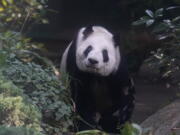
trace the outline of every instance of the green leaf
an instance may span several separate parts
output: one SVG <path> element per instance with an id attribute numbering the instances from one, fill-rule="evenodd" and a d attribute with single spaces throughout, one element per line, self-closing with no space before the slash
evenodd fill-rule
<path id="1" fill-rule="evenodd" d="M 7 1 L 6 0 L 2 0 L 2 5 L 6 7 L 7 5 Z"/>
<path id="2" fill-rule="evenodd" d="M 146 25 L 147 27 L 151 26 L 154 22 L 156 20 L 152 19 L 150 19 L 146 21 Z"/>
<path id="3" fill-rule="evenodd" d="M 170 34 L 160 34 L 162 35 L 158 35 L 157 38 L 159 40 L 163 40 L 171 36 Z M 161 59 L 162 59 L 162 58 L 161 57 Z"/>
<path id="4" fill-rule="evenodd" d="M 172 6 L 167 8 L 166 9 L 166 10 L 170 10 L 175 9 L 180 7 L 178 6 Z"/>
<path id="5" fill-rule="evenodd" d="M 175 17 L 172 21 L 172 22 L 176 22 L 180 21 L 180 16 Z"/>
<path id="6" fill-rule="evenodd" d="M 4 11 L 4 8 L 2 7 L 0 7 L 0 12 Z"/>
<path id="7" fill-rule="evenodd" d="M 134 26 L 136 26 L 141 25 L 146 23 L 146 21 L 142 20 L 138 20 L 136 21 L 135 21 L 131 24 Z"/>
<path id="8" fill-rule="evenodd" d="M 124 135 L 138 135 L 136 131 L 135 133 L 136 129 L 131 125 L 132 124 L 126 123 L 122 126 L 124 127 L 121 129 L 121 134 Z"/>
<path id="9" fill-rule="evenodd" d="M 107 133 L 97 130 L 84 130 L 86 131 L 81 131 L 76 133 L 75 135 L 109 135 Z"/>
<path id="10" fill-rule="evenodd" d="M 6 126 L 0 126 L 0 134 L 3 135 L 42 135 L 40 132 L 36 131 L 35 131 L 32 129 L 27 128 L 22 126 L 17 127 L 11 126 L 12 127 Z"/>
<path id="11" fill-rule="evenodd" d="M 173 25 L 171 20 L 167 19 L 162 21 L 170 28 L 174 28 L 176 26 Z"/>
<path id="12" fill-rule="evenodd" d="M 147 9 L 145 12 L 146 12 L 146 14 L 152 18 L 154 18 L 154 13 L 150 10 Z"/>
<path id="13" fill-rule="evenodd" d="M 135 26 L 141 25 L 147 23 L 145 22 L 151 18 L 147 16 L 144 16 L 142 17 L 138 20 L 133 22 L 132 25 Z"/>
<path id="14" fill-rule="evenodd" d="M 6 54 L 5 54 L 1 52 L 0 55 L 0 66 L 3 66 L 6 62 Z"/>
<path id="15" fill-rule="evenodd" d="M 152 18 L 148 16 L 144 16 L 139 19 L 144 20 L 146 21 Z"/>
<path id="16" fill-rule="evenodd" d="M 155 16 L 156 17 L 162 17 L 163 16 L 163 12 L 164 10 L 165 9 L 161 8 L 157 10 L 156 9 Z"/>

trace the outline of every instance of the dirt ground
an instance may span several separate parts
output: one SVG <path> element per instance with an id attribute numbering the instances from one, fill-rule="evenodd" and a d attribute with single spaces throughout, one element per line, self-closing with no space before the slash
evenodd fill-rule
<path id="1" fill-rule="evenodd" d="M 164 106 L 168 104 L 175 99 L 178 91 L 179 91 L 177 87 L 172 87 L 167 88 L 165 83 L 151 83 L 144 80 L 143 78 L 138 77 L 135 79 L 136 95 L 136 104 L 135 109 L 133 115 L 133 122 L 137 123 L 141 123 L 143 121 L 148 117 Z"/>

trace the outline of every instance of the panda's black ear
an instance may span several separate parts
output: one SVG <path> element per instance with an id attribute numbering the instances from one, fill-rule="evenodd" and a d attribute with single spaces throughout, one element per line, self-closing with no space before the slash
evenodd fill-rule
<path id="1" fill-rule="evenodd" d="M 117 33 L 113 34 L 113 39 L 115 43 L 116 46 L 120 45 L 121 39 L 120 33 Z"/>
<path id="2" fill-rule="evenodd" d="M 93 27 L 94 26 L 91 25 L 87 26 L 83 32 L 84 38 L 85 40 L 93 31 Z"/>

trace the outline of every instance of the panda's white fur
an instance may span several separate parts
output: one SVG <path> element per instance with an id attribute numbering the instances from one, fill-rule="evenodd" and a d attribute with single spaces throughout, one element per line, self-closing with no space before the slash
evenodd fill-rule
<path id="1" fill-rule="evenodd" d="M 100 26 L 94 26 L 92 27 L 93 31 L 88 37 L 89 38 L 84 39 L 84 37 L 83 33 L 85 29 L 86 28 L 81 28 L 78 33 L 76 43 L 76 63 L 79 70 L 87 72 L 99 74 L 103 76 L 107 76 L 114 72 L 116 72 L 120 63 L 120 55 L 119 46 L 115 46 L 115 44 L 113 40 L 113 35 L 108 31 L 104 28 Z M 65 72 L 66 70 L 66 64 L 67 54 L 71 44 L 70 44 L 63 55 L 63 57 L 61 65 L 61 71 Z M 102 50 L 105 49 L 106 49 L 108 53 L 109 58 L 108 62 L 103 62 Z M 94 49 L 90 52 L 89 53 L 87 57 L 85 57 L 84 52 L 89 45 L 91 45 L 93 48 Z M 92 66 L 90 66 L 88 59 L 90 58 L 94 59 L 98 61 L 98 62 L 99 63 Z"/>
<path id="2" fill-rule="evenodd" d="M 66 73 L 67 72 L 66 68 L 67 62 L 67 57 L 69 49 L 71 45 L 71 42 L 68 47 L 66 49 L 62 56 L 60 68 L 60 72 L 62 73 Z"/>

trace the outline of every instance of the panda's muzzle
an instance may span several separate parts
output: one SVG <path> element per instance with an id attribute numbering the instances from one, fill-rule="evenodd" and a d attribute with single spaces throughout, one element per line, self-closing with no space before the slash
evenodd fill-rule
<path id="1" fill-rule="evenodd" d="M 94 65 L 98 64 L 98 61 L 94 59 L 90 58 L 88 58 L 89 63 L 90 65 Z"/>

